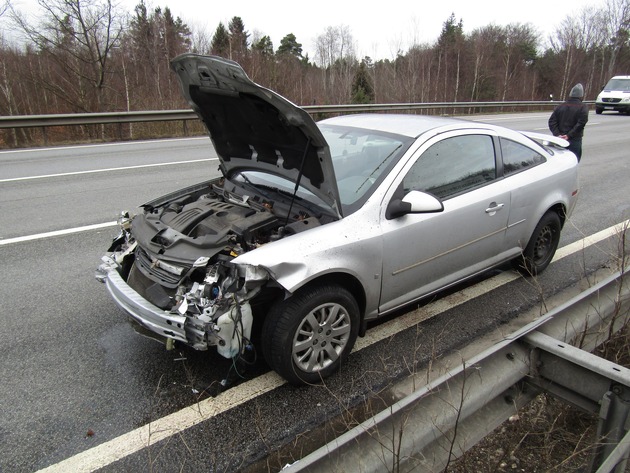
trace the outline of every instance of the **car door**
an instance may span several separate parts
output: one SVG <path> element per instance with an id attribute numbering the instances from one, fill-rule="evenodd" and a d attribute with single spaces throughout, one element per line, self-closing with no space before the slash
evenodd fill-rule
<path id="1" fill-rule="evenodd" d="M 383 245 L 383 264 L 381 298 L 379 312 L 386 312 L 478 272 L 500 261 L 505 251 L 505 234 L 510 208 L 510 192 L 503 180 L 497 178 L 497 139 L 491 135 L 474 132 L 464 134 L 460 132 L 436 137 L 420 148 L 417 155 L 401 174 L 389 198 L 415 190 L 431 193 L 442 200 L 444 208 L 441 213 L 411 214 L 389 219 L 382 215 Z"/>

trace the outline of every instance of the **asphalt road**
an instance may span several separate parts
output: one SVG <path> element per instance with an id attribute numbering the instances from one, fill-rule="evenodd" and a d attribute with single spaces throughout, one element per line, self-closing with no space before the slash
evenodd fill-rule
<path id="1" fill-rule="evenodd" d="M 235 471 L 317 427 L 324 420 L 441 355 L 462 346 L 489 329 L 505 324 L 521 311 L 538 303 L 542 292 L 548 296 L 576 283 L 582 276 L 613 262 L 616 241 L 603 242 L 552 264 L 535 285 L 519 277 L 496 288 L 493 282 L 513 272 L 500 269 L 462 287 L 467 290 L 489 286 L 490 290 L 474 297 L 451 294 L 423 304 L 419 312 L 439 314 L 419 324 L 412 311 L 371 329 L 368 334 L 386 330 L 379 340 L 352 354 L 341 373 L 324 386 L 293 388 L 284 384 L 258 360 L 239 378 L 226 360 L 212 352 L 166 351 L 162 345 L 137 335 L 92 275 L 116 230 L 114 226 L 86 230 L 85 226 L 112 223 L 121 209 L 131 209 L 153 197 L 218 175 L 216 157 L 207 138 L 188 139 L 0 152 L 0 299 L 2 303 L 0 342 L 3 354 L 0 364 L 0 471 L 34 471 L 56 464 L 59 471 L 73 471 L 78 464 L 109 471 Z M 564 246 L 630 218 L 628 191 L 630 168 L 628 157 L 630 117 L 614 114 L 590 115 L 580 170 L 580 195 L 578 205 L 559 243 Z M 545 132 L 548 113 L 488 116 L 479 119 L 522 130 Z M 397 332 L 402 320 L 410 321 L 395 337 L 388 334 Z M 54 237 L 47 232 L 72 230 Z M 230 379 L 226 387 L 219 385 L 224 378 Z M 170 429 L 183 432 L 170 436 Z M 182 420 L 188 412 L 193 420 Z M 133 447 L 152 443 L 148 448 Z"/>

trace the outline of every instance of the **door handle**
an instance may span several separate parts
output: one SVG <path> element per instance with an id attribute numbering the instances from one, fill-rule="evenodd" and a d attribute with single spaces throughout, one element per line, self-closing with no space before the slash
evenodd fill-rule
<path id="1" fill-rule="evenodd" d="M 504 203 L 498 204 L 494 203 L 489 204 L 492 205 L 484 211 L 488 214 L 492 214 L 500 210 L 504 207 Z"/>

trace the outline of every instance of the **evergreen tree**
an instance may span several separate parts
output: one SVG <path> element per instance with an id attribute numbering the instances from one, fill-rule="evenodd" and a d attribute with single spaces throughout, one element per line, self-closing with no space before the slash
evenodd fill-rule
<path id="1" fill-rule="evenodd" d="M 274 52 L 273 48 L 273 44 L 269 36 L 267 35 L 262 37 L 257 41 L 252 44 L 252 50 L 255 51 L 264 56 L 273 56 Z"/>
<path id="2" fill-rule="evenodd" d="M 355 104 L 363 104 L 372 103 L 374 100 L 374 90 L 368 72 L 367 61 L 364 58 L 361 62 L 355 74 L 352 85 L 351 94 L 351 101 Z"/>
<path id="3" fill-rule="evenodd" d="M 248 39 L 249 35 L 245 30 L 244 24 L 241 18 L 237 16 L 233 17 L 228 26 L 229 34 L 230 54 L 229 58 L 239 62 L 246 56 L 248 48 Z"/>
<path id="4" fill-rule="evenodd" d="M 463 31 L 463 23 L 461 19 L 457 23 L 453 12 L 443 24 L 443 27 L 439 38 L 438 39 L 438 48 L 445 48 L 452 47 L 462 40 L 464 36 Z"/>
<path id="5" fill-rule="evenodd" d="M 435 100 L 448 100 L 457 101 L 459 91 L 461 72 L 461 57 L 465 40 L 463 29 L 463 23 L 461 19 L 457 23 L 453 12 L 444 23 L 440 36 L 438 40 L 436 49 L 438 64 L 436 84 L 441 84 L 436 87 Z"/>
<path id="6" fill-rule="evenodd" d="M 220 22 L 213 36 L 211 43 L 211 54 L 227 58 L 229 57 L 230 43 L 230 39 L 228 31 L 225 27 L 222 22 Z"/>
<path id="7" fill-rule="evenodd" d="M 297 42 L 296 37 L 293 33 L 288 33 L 285 37 L 281 39 L 280 45 L 277 51 L 277 55 L 290 55 L 294 56 L 299 59 L 302 59 L 302 44 Z"/>

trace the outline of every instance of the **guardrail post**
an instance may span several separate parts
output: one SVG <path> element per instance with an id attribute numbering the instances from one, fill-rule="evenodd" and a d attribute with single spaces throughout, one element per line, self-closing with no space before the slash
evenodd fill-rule
<path id="1" fill-rule="evenodd" d="M 600 473 L 624 473 L 627 460 L 629 445 L 624 445 L 619 451 L 617 447 L 628 432 L 628 419 L 630 411 L 630 370 L 585 351 L 537 331 L 533 331 L 523 337 L 523 341 L 532 346 L 535 363 L 529 382 L 555 396 L 587 411 L 595 412 L 599 411 L 599 420 L 597 432 L 597 441 L 591 462 L 590 471 Z M 615 457 L 610 457 L 616 449 Z"/>
<path id="2" fill-rule="evenodd" d="M 624 473 L 628 458 L 628 445 L 625 446 L 625 451 L 621 453 L 620 460 L 617 462 L 613 460 L 607 463 L 615 462 L 611 465 L 605 465 L 604 463 L 612 454 L 628 431 L 628 415 L 630 411 L 630 390 L 622 385 L 616 384 L 603 396 L 600 412 L 597 433 L 598 443 L 591 467 L 591 472 L 605 472 Z"/>

